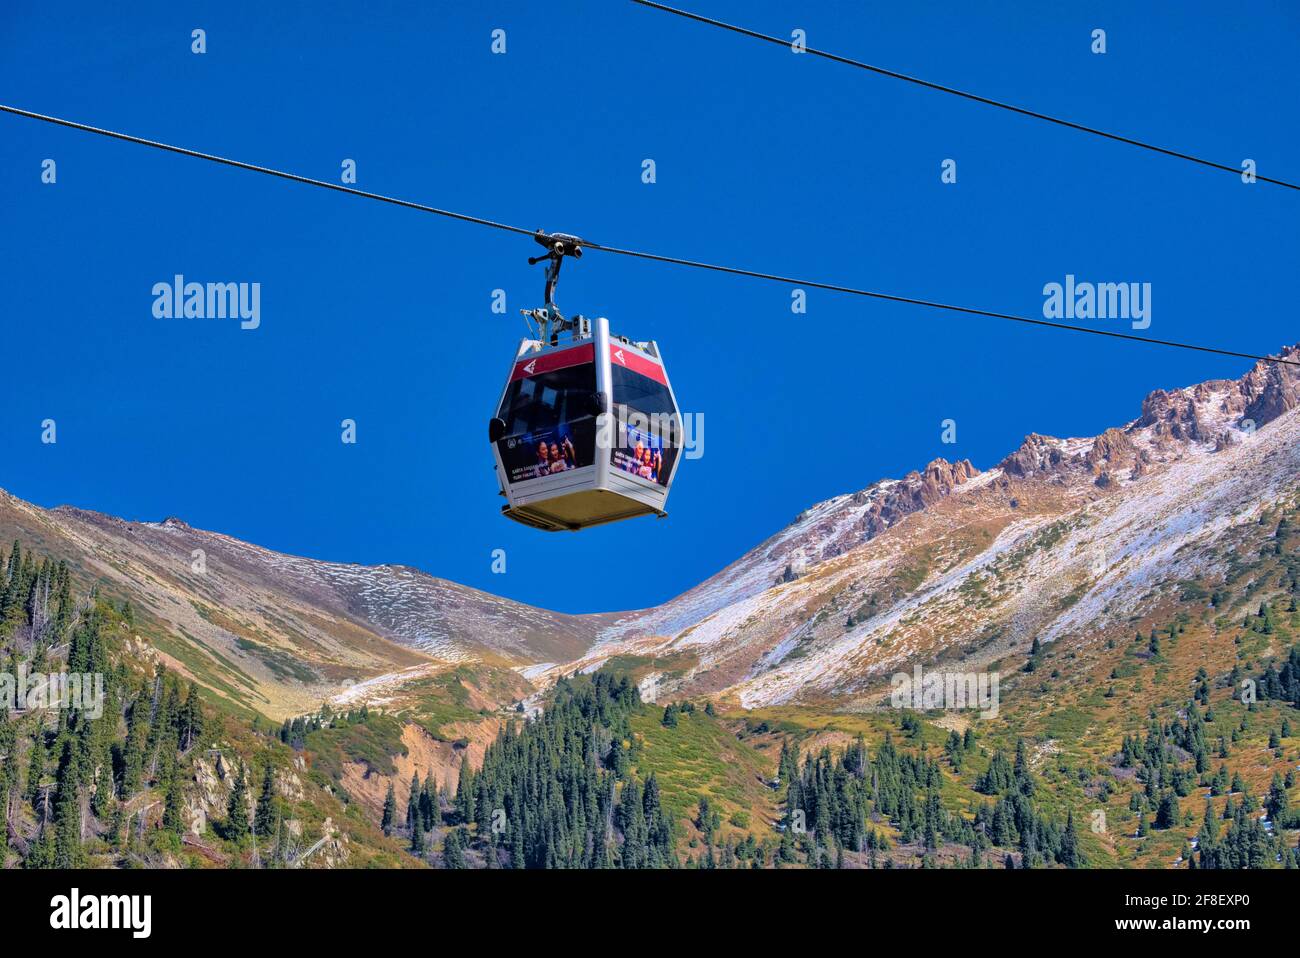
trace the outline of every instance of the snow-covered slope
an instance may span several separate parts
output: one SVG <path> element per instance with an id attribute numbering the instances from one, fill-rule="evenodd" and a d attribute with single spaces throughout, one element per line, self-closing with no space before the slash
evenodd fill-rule
<path id="1" fill-rule="evenodd" d="M 813 566 L 857 547 L 908 515 L 942 499 L 958 487 L 979 488 L 993 477 L 980 475 L 968 462 L 951 463 L 937 458 L 923 473 L 913 472 L 901 480 L 884 479 L 857 493 L 833 497 L 802 512 L 793 523 L 717 574 L 661 608 L 623 618 L 600 633 L 600 643 L 612 643 L 649 635 L 673 636 L 716 613 L 765 592 L 775 584 L 795 580 Z"/>

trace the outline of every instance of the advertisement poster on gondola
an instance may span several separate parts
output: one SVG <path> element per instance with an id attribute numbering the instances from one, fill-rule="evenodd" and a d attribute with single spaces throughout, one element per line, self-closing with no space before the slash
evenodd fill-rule
<path id="1" fill-rule="evenodd" d="M 614 468 L 637 476 L 660 485 L 667 485 L 676 451 L 670 444 L 666 444 L 661 436 L 650 430 L 638 428 L 629 424 L 623 424 L 617 432 L 619 442 L 612 450 L 611 461 Z"/>
<path id="2" fill-rule="evenodd" d="M 594 464 L 595 432 L 595 419 L 585 419 L 501 440 L 497 443 L 508 479 L 511 484 L 561 473 Z"/>

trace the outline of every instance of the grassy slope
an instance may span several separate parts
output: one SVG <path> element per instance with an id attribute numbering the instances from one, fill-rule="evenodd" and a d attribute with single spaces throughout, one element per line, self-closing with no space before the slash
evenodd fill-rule
<path id="1" fill-rule="evenodd" d="M 1236 698 L 1227 677 L 1235 665 L 1245 677 L 1259 677 L 1271 656 L 1281 656 L 1300 639 L 1300 613 L 1275 612 L 1275 632 L 1268 636 L 1245 626 L 1263 600 L 1276 599 L 1297 564 L 1300 534 L 1290 534 L 1277 555 L 1271 533 L 1284 513 L 1300 525 L 1300 508 L 1288 503 L 1254 527 L 1243 527 L 1223 551 L 1231 566 L 1226 580 L 1174 584 L 1151 594 L 1148 614 L 1128 622 L 1122 634 L 1073 635 L 1044 648 L 1032 673 L 1023 672 L 1028 654 L 1008 656 L 992 667 L 1002 672 L 1001 711 L 996 719 L 973 721 L 981 753 L 967 758 L 959 774 L 946 767 L 943 800 L 947 808 L 971 810 L 987 799 L 972 788 L 996 748 L 1012 753 L 1018 737 L 1026 738 L 1033 766 L 1042 783 L 1035 800 L 1060 821 L 1072 810 L 1090 866 L 1169 868 L 1201 824 L 1208 788 L 1195 788 L 1179 802 L 1182 826 L 1136 839 L 1138 813 L 1129 810 L 1130 795 L 1143 789 L 1130 770 L 1118 765 L 1123 736 L 1144 736 L 1153 716 L 1164 724 L 1180 717 L 1196 686 L 1199 668 L 1210 675 L 1214 721 L 1206 726 L 1211 772 L 1226 764 L 1229 774 L 1239 773 L 1253 797 L 1262 802 L 1274 773 L 1300 768 L 1300 711 L 1283 702 L 1259 702 L 1250 709 Z M 898 712 L 839 713 L 796 706 L 732 713 L 758 742 L 767 736 L 792 735 L 806 749 L 841 745 L 861 732 L 869 747 L 877 747 L 889 731 L 901 748 L 923 748 L 932 756 L 940 755 L 950 729 L 971 723 L 970 713 L 929 712 L 916 739 L 900 731 Z M 1282 739 L 1280 756 L 1268 748 L 1269 732 L 1280 731 L 1283 719 L 1289 719 L 1294 736 Z M 1146 642 L 1153 628 L 1160 634 L 1160 652 L 1152 657 Z M 1105 831 L 1094 833 L 1089 827 L 1097 810 L 1105 812 Z M 1207 599 L 1217 589 L 1229 596 L 1216 610 Z M 1108 781 L 1117 792 L 1104 801 L 1099 796 L 1101 782 Z M 1217 738 L 1227 740 L 1229 757 L 1218 757 Z M 1300 785 L 1289 794 L 1293 805 L 1300 801 Z M 1227 796 L 1211 799 L 1221 813 Z M 1274 603 L 1275 609 L 1287 609 L 1286 597 Z M 1298 836 L 1290 832 L 1286 841 L 1294 847 Z"/>
<path id="2" fill-rule="evenodd" d="M 633 731 L 643 742 L 636 770 L 642 778 L 654 773 L 660 784 L 662 800 L 679 825 L 680 833 L 688 844 L 699 837 L 692 823 L 702 796 L 721 811 L 723 840 L 730 841 L 748 831 L 760 840 L 773 834 L 771 825 L 779 816 L 775 793 L 764 784 L 775 775 L 776 758 L 739 739 L 724 723 L 698 709 L 692 714 L 681 715 L 675 728 L 664 727 L 661 720 L 663 710 L 648 706 L 633 719 Z"/>

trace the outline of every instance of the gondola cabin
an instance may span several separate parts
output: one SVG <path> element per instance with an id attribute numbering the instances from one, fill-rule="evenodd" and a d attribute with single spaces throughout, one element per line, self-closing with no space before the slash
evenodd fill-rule
<path id="1" fill-rule="evenodd" d="M 664 508 L 678 462 L 682 433 L 680 416 L 657 344 L 610 337 L 607 319 L 576 319 L 571 335 L 549 341 L 523 339 L 510 367 L 509 376 L 489 432 L 502 494 L 508 499 L 502 513 L 519 522 L 549 531 L 574 530 L 644 515 L 666 516 Z"/>

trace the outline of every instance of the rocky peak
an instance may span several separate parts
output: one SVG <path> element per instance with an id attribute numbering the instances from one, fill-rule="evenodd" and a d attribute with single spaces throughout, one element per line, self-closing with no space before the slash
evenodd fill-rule
<path id="1" fill-rule="evenodd" d="M 1097 437 L 1084 459 L 1094 473 L 1104 473 L 1109 467 L 1129 464 L 1137 455 L 1137 448 L 1125 433 L 1115 428 L 1110 428 Z"/>
<path id="2" fill-rule="evenodd" d="M 1059 440 L 1037 434 L 1029 434 L 1024 440 L 1019 448 L 997 465 L 1006 474 L 1014 477 L 1023 478 L 1055 474 L 1060 472 L 1066 464 L 1066 455 Z"/>
<path id="3" fill-rule="evenodd" d="M 1238 380 L 1211 380 L 1180 389 L 1151 391 L 1143 401 L 1139 418 L 1124 429 L 1109 428 L 1082 450 L 1079 440 L 1061 440 L 1037 434 L 1028 435 L 1019 448 L 998 465 L 1009 477 L 1068 479 L 1070 475 L 1086 475 L 1103 488 L 1127 470 L 1130 480 L 1149 473 L 1153 460 L 1146 443 L 1136 442 L 1134 434 L 1142 430 L 1158 461 L 1182 457 L 1181 447 L 1189 443 L 1212 444 L 1217 452 L 1234 444 L 1234 433 L 1248 420 L 1257 429 L 1300 405 L 1300 367 L 1260 360 L 1250 372 Z M 1278 357 L 1300 364 L 1300 345 L 1284 348 Z"/>
<path id="4" fill-rule="evenodd" d="M 1257 429 L 1300 405 L 1300 366 L 1260 360 L 1245 376 L 1236 380 L 1214 380 L 1175 390 L 1158 389 L 1150 393 L 1143 402 L 1141 416 L 1133 425 L 1133 429 L 1150 429 L 1153 441 L 1214 442 L 1219 449 L 1232 441 L 1224 439 L 1224 426 L 1238 427 L 1248 419 Z M 1300 364 L 1300 345 L 1283 348 L 1277 358 Z"/>
<path id="5" fill-rule="evenodd" d="M 904 479 L 904 484 L 913 488 L 913 496 L 923 505 L 929 505 L 949 494 L 953 489 L 978 475 L 979 471 L 967 459 L 951 463 L 942 458 L 936 458 L 927 465 L 923 473 L 911 473 Z"/>
<path id="6" fill-rule="evenodd" d="M 1143 401 L 1140 417 L 1134 425 L 1134 429 L 1150 429 L 1152 439 L 1156 441 L 1163 439 L 1198 442 L 1207 440 L 1202 424 L 1202 417 L 1213 396 L 1219 395 L 1226 386 L 1229 396 L 1224 401 L 1225 406 L 1231 406 L 1231 383 L 1224 381 L 1212 381 L 1187 388 L 1169 391 L 1161 389 L 1153 390 Z M 1240 409 L 1225 408 L 1219 411 L 1231 414 L 1240 414 Z"/>
<path id="7" fill-rule="evenodd" d="M 968 459 L 951 462 L 938 457 L 927 465 L 923 472 L 913 470 L 899 481 L 864 491 L 870 494 L 864 498 L 854 497 L 855 504 L 866 506 L 855 532 L 855 539 L 860 542 L 874 537 L 907 515 L 934 504 L 950 494 L 955 489 L 981 473 Z"/>
<path id="8" fill-rule="evenodd" d="M 1300 405 L 1300 365 L 1289 365 L 1260 361 L 1239 383 L 1241 395 L 1244 401 L 1243 419 L 1252 420 L 1256 428 L 1274 420 L 1286 412 Z M 1300 364 L 1300 344 L 1281 349 L 1279 358 Z"/>

